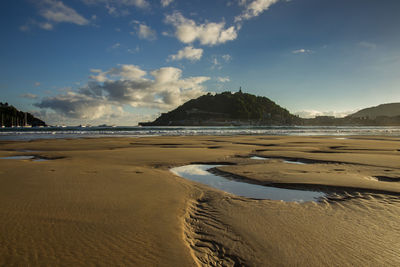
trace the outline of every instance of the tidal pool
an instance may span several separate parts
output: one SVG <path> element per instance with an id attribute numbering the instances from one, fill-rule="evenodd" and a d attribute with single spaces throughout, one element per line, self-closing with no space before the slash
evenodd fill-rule
<path id="1" fill-rule="evenodd" d="M 270 158 L 257 156 L 253 156 L 251 157 L 250 158 L 250 159 L 259 160 L 270 160 Z"/>
<path id="2" fill-rule="evenodd" d="M 35 157 L 36 156 L 11 156 L 7 157 L 0 157 L 0 159 L 18 160 L 25 160 L 42 161 L 47 161 L 47 159 Z"/>
<path id="3" fill-rule="evenodd" d="M 170 170 L 177 175 L 187 179 L 205 184 L 212 187 L 235 195 L 255 199 L 264 199 L 279 200 L 291 202 L 299 202 L 316 201 L 320 198 L 326 196 L 322 192 L 302 190 L 285 189 L 281 188 L 252 184 L 237 180 L 230 179 L 216 175 L 208 171 L 213 168 L 223 166 L 223 165 L 192 164 L 173 168 Z"/>
<path id="4" fill-rule="evenodd" d="M 308 163 L 306 163 L 301 161 L 289 160 L 283 160 L 284 163 L 295 164 L 304 165 Z M 271 158 L 257 156 L 253 156 L 251 157 L 250 158 L 250 159 L 261 160 L 270 160 Z"/>

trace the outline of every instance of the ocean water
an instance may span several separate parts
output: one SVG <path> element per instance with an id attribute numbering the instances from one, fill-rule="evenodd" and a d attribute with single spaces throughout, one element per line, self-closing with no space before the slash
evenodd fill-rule
<path id="1" fill-rule="evenodd" d="M 312 136 L 321 135 L 334 136 L 338 138 L 346 138 L 346 136 L 359 135 L 374 135 L 393 136 L 400 137 L 400 126 L 392 127 L 336 127 L 328 126 L 324 127 L 312 126 L 251 126 L 197 127 L 146 127 L 132 126 L 126 127 L 121 126 L 117 127 L 70 127 L 14 128 L 0 128 L 0 140 L 27 140 L 42 139 L 65 138 L 107 137 L 130 137 L 153 136 L 179 136 L 202 135 L 283 135 L 306 136 Z"/>

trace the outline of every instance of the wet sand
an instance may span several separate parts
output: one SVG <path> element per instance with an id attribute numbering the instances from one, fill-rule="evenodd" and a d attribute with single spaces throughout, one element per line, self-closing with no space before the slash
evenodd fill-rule
<path id="1" fill-rule="evenodd" d="M 353 137 L 346 139 L 326 137 L 231 136 L 227 137 L 198 136 L 190 137 L 110 138 L 61 140 L 40 140 L 28 142 L 0 142 L 0 157 L 31 156 L 48 161 L 0 159 L 0 266 L 42 265 L 81 266 L 93 265 L 104 266 L 193 266 L 200 265 L 229 266 L 233 265 L 268 266 L 400 266 L 400 258 L 400 138 L 388 137 Z M 327 192 L 329 196 L 317 202 L 302 203 L 249 199 L 232 195 L 179 177 L 170 172 L 169 168 L 198 162 L 209 163 L 236 163 L 217 169 L 223 174 L 254 183 L 289 188 L 302 188 Z M 304 162 L 308 164 L 284 163 L 287 159 Z M 269 160 L 253 160 L 248 157 L 256 155 Z"/>

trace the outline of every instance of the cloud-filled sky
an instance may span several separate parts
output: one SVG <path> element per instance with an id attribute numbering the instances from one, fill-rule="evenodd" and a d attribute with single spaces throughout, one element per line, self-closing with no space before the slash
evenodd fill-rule
<path id="1" fill-rule="evenodd" d="M 213 0 L 14 0 L 1 2 L 0 83 L 1 101 L 10 103 L 22 110 L 33 112 L 50 124 L 99 124 L 136 125 L 138 121 L 146 121 L 185 102 L 208 92 L 237 91 L 240 85 L 245 92 L 268 97 L 293 113 L 303 116 L 328 115 L 341 116 L 362 108 L 390 102 L 400 102 L 400 4 L 399 0 Z"/>

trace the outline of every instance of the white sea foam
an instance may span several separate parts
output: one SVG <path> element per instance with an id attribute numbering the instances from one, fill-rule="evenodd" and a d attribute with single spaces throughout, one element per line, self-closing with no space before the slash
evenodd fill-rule
<path id="1" fill-rule="evenodd" d="M 117 137 L 124 136 L 134 137 L 149 136 L 181 136 L 204 135 L 277 135 L 312 136 L 332 136 L 338 139 L 344 139 L 348 136 L 357 135 L 373 135 L 396 136 L 400 136 L 400 127 L 314 127 L 298 126 L 288 127 L 286 126 L 254 127 L 175 127 L 88 127 L 84 128 L 78 127 L 55 127 L 33 128 L 4 128 L 0 129 L 0 140 L 27 140 L 47 138 L 68 138 L 113 136 Z"/>

